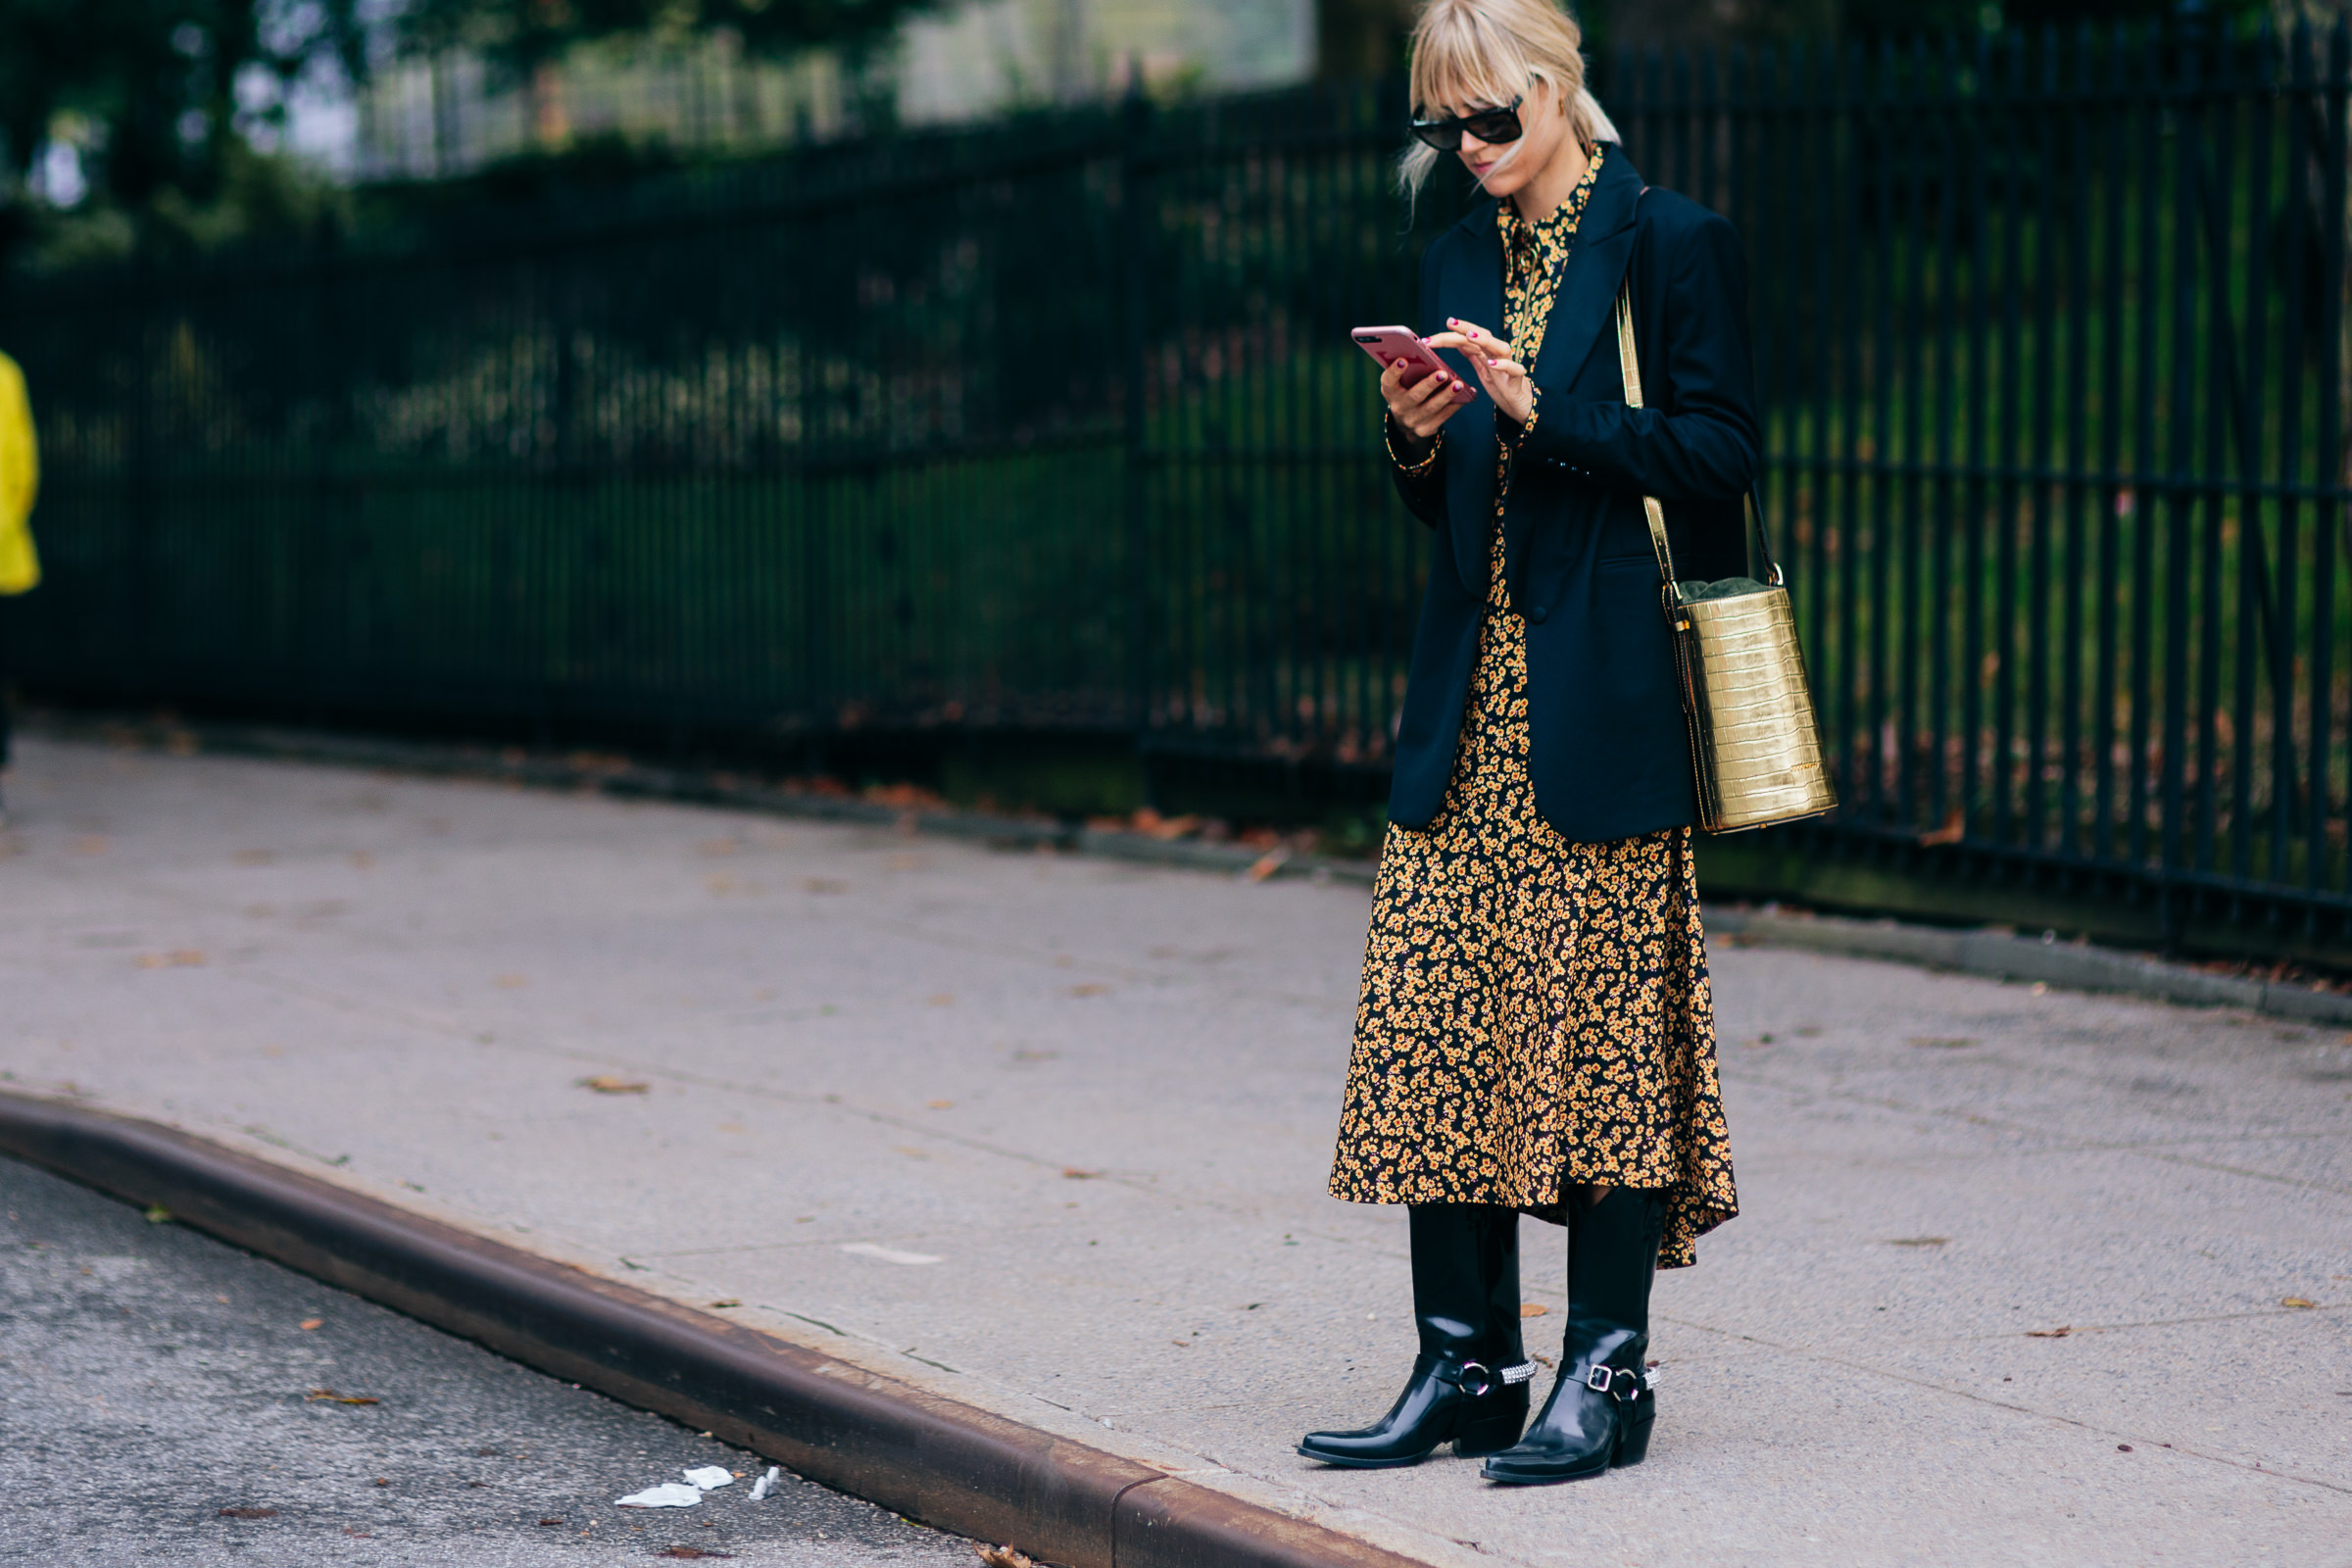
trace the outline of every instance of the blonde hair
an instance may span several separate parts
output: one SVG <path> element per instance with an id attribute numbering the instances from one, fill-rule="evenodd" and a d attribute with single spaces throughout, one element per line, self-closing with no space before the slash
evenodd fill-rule
<path id="1" fill-rule="evenodd" d="M 1565 107 L 1571 131 L 1589 152 L 1598 142 L 1619 140 L 1618 132 L 1586 86 L 1581 28 L 1555 0 L 1427 0 L 1411 39 L 1410 94 L 1416 115 L 1442 103 L 1504 105 L 1529 93 L 1539 81 L 1549 84 Z M 1408 197 L 1416 195 L 1441 155 L 1417 141 L 1400 156 L 1399 186 Z M 1506 163 L 1520 151 L 1515 144 L 1502 158 Z"/>

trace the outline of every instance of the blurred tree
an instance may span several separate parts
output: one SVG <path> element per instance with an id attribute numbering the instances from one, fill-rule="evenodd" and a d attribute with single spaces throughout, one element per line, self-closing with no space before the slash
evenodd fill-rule
<path id="1" fill-rule="evenodd" d="M 930 8 L 937 0 L 408 0 L 391 22 L 405 50 L 419 54 L 463 47 L 522 74 L 554 60 L 576 44 L 626 35 L 683 38 L 722 31 L 733 32 L 752 52 L 786 54 L 820 45 L 857 47 L 878 41 L 908 16 Z"/>
<path id="2" fill-rule="evenodd" d="M 282 114 L 283 88 L 296 77 L 322 63 L 356 77 L 363 62 L 356 0 L 0 0 L 0 260 L 23 242 L 32 220 L 26 200 L 34 160 L 44 155 L 63 117 L 86 128 L 73 151 L 94 199 L 135 214 L 148 212 L 168 196 L 186 204 L 215 199 L 243 132 L 238 122 Z"/>
<path id="3" fill-rule="evenodd" d="M 318 204 L 287 197 L 299 180 L 291 170 L 271 172 L 252 156 L 254 132 L 283 116 L 286 92 L 306 73 L 320 70 L 358 83 L 374 57 L 417 56 L 464 48 L 532 83 L 538 70 L 576 44 L 624 36 L 681 40 L 727 30 L 752 50 L 778 55 L 824 44 L 859 51 L 932 0 L 0 0 L 0 265 L 20 251 L 40 216 L 30 199 L 37 162 L 64 147 L 96 232 L 127 231 L 161 240 L 244 231 L 235 216 L 215 210 L 222 203 L 261 202 L 258 220 Z"/>

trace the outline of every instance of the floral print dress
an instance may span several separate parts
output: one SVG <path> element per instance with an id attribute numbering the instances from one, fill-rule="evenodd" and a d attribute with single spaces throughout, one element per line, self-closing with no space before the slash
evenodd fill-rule
<path id="1" fill-rule="evenodd" d="M 1496 1203 L 1559 1222 L 1568 1188 L 1590 1182 L 1666 1190 L 1671 1197 L 1659 1266 L 1693 1263 L 1695 1238 L 1738 1211 L 1718 1078 L 1704 945 L 1688 827 L 1609 843 L 1569 843 L 1537 812 L 1530 773 L 1525 623 L 1508 607 L 1499 524 L 1510 471 L 1505 434 L 1486 616 L 1453 773 L 1439 816 L 1423 831 L 1390 826 L 1379 865 L 1331 1193 L 1349 1201 Z M 1498 214 L 1506 261 L 1504 329 L 1521 364 L 1534 364 L 1557 278 L 1600 164 L 1598 153 L 1584 183 L 1553 215 L 1531 226 L 1504 201 Z"/>

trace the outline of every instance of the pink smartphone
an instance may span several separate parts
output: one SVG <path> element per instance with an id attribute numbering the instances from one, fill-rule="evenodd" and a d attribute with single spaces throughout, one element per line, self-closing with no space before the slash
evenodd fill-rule
<path id="1" fill-rule="evenodd" d="M 1433 372 L 1452 380 L 1454 373 L 1419 336 L 1403 326 L 1359 326 L 1351 330 L 1352 339 L 1386 368 L 1403 360 L 1403 384 L 1410 387 Z M 1451 395 L 1458 405 L 1476 400 L 1477 392 L 1473 384 L 1467 381 Z"/>

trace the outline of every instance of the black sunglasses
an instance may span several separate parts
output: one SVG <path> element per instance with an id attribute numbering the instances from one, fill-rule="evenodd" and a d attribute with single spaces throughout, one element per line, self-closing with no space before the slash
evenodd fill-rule
<path id="1" fill-rule="evenodd" d="M 1409 127 L 1413 136 L 1426 145 L 1443 152 L 1458 152 L 1465 133 L 1487 144 L 1497 144 L 1515 141 L 1524 133 L 1518 111 L 1524 97 L 1515 97 L 1508 106 L 1476 111 L 1468 115 L 1436 119 L 1413 118 Z"/>

